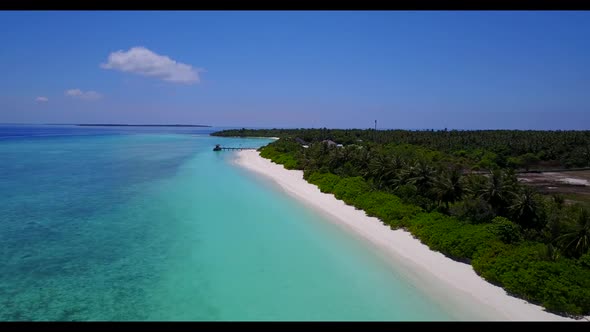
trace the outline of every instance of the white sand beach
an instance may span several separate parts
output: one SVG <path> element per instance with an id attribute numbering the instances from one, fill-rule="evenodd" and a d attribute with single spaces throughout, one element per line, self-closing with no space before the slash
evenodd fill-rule
<path id="1" fill-rule="evenodd" d="M 317 187 L 303 180 L 303 172 L 298 170 L 288 170 L 283 167 L 259 156 L 259 152 L 251 150 L 236 152 L 235 164 L 275 181 L 284 191 L 325 215 L 331 220 L 366 240 L 376 248 L 376 254 L 382 255 L 419 288 L 425 290 L 435 299 L 458 314 L 458 320 L 483 321 L 574 321 L 574 320 L 547 312 L 541 307 L 508 295 L 502 288 L 489 283 L 477 275 L 470 265 L 454 261 L 440 253 L 431 250 L 405 230 L 392 230 L 376 218 L 367 216 L 364 212 L 347 205 L 330 194 L 322 193 Z"/>

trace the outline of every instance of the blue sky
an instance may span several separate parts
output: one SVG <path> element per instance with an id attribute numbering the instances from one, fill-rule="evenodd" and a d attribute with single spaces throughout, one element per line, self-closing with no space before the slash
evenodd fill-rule
<path id="1" fill-rule="evenodd" d="M 26 12 L 0 11 L 0 123 L 180 123 L 225 126 L 371 128 L 375 119 L 381 128 L 538 129 L 590 129 L 590 12 L 546 11 L 456 11 L 164 11 L 137 12 L 129 11 L 36 11 Z"/>

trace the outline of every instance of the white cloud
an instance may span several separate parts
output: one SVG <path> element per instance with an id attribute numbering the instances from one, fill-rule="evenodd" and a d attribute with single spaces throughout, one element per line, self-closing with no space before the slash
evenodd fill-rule
<path id="1" fill-rule="evenodd" d="M 65 95 L 71 97 L 86 100 L 95 100 L 99 99 L 103 96 L 95 91 L 82 91 L 79 89 L 70 89 L 65 91 Z"/>
<path id="2" fill-rule="evenodd" d="M 178 62 L 172 59 L 167 56 L 159 55 L 144 47 L 134 47 L 126 51 L 120 50 L 109 55 L 107 63 L 99 65 L 105 69 L 112 69 L 139 74 L 145 76 L 158 78 L 168 82 L 190 84 L 200 82 L 199 73 L 204 70 L 198 68 L 194 68 L 190 65 Z"/>
<path id="3" fill-rule="evenodd" d="M 35 98 L 35 102 L 36 101 L 41 103 L 48 102 L 49 99 L 47 97 L 41 96 L 39 96 Z"/>

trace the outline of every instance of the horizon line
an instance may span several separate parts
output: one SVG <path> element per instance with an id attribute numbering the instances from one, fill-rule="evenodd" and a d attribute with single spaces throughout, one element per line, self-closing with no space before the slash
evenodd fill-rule
<path id="1" fill-rule="evenodd" d="M 270 130 L 277 129 L 295 130 L 300 129 L 317 129 L 340 130 L 375 130 L 374 127 L 367 127 L 363 128 L 355 127 L 323 127 L 281 126 L 222 126 L 199 124 L 131 124 L 109 123 L 4 123 L 0 122 L 0 125 L 13 125 L 58 126 L 60 125 L 65 126 L 108 126 L 147 127 L 200 127 L 213 128 L 236 129 L 266 129 Z M 384 128 L 377 128 L 377 131 L 384 130 L 396 130 L 419 131 L 426 131 L 430 130 L 437 131 L 519 131 L 590 131 L 590 129 L 522 129 L 490 128 L 481 129 L 451 128 L 444 127 L 438 128 Z"/>

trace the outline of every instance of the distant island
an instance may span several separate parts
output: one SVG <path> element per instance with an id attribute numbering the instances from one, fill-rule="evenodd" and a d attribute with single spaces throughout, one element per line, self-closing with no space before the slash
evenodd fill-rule
<path id="1" fill-rule="evenodd" d="M 111 126 L 122 127 L 120 126 L 129 127 L 213 127 L 209 125 L 199 125 L 177 124 L 74 124 L 77 126 Z"/>

